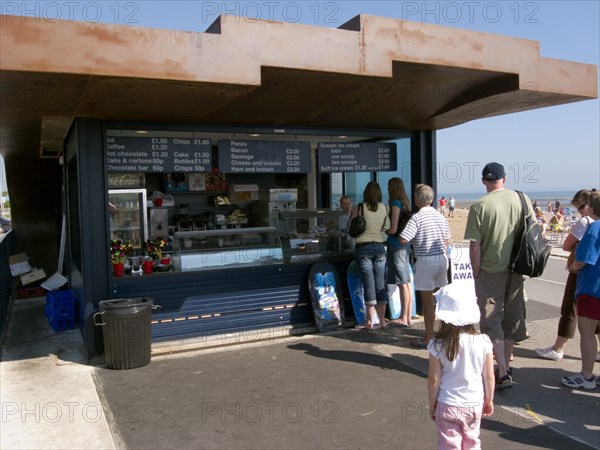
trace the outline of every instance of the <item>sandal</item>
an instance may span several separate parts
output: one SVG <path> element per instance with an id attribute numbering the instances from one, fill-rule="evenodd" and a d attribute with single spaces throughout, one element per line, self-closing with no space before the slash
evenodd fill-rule
<path id="1" fill-rule="evenodd" d="M 507 375 L 511 377 L 512 380 L 513 373 L 513 369 L 512 367 L 508 367 L 507 370 Z M 498 367 L 495 367 L 494 372 L 495 379 L 498 379 L 499 377 L 499 371 Z"/>
<path id="2" fill-rule="evenodd" d="M 507 388 L 512 388 L 512 377 L 508 374 L 496 380 L 496 390 L 503 390 Z"/>

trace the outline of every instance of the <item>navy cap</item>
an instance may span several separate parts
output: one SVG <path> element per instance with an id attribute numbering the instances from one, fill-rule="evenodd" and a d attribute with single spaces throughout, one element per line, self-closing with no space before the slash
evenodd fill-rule
<path id="1" fill-rule="evenodd" d="M 486 164 L 482 172 L 482 176 L 484 180 L 491 181 L 495 181 L 501 179 L 506 176 L 504 168 L 501 164 L 494 162 Z"/>

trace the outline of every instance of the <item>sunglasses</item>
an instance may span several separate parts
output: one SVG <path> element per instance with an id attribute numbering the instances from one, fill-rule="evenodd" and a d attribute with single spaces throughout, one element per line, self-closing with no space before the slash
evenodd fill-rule
<path id="1" fill-rule="evenodd" d="M 588 204 L 584 204 L 577 207 L 578 212 L 579 211 L 580 211 L 588 206 L 586 205 Z"/>

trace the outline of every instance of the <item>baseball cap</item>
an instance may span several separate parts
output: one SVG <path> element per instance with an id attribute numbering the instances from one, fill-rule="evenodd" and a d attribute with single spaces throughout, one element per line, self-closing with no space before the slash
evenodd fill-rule
<path id="1" fill-rule="evenodd" d="M 506 176 L 504 168 L 501 164 L 494 162 L 486 164 L 482 172 L 482 176 L 485 180 L 490 181 L 495 181 L 501 179 Z"/>
<path id="2" fill-rule="evenodd" d="M 474 287 L 464 283 L 452 283 L 443 287 L 434 294 L 437 301 L 437 308 L 436 313 L 438 318 L 447 323 L 457 326 L 461 326 L 478 323 L 480 320 L 480 312 L 475 294 Z"/>

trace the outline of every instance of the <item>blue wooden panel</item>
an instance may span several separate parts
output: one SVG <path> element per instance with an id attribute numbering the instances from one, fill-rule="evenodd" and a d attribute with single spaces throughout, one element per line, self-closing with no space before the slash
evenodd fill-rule
<path id="1" fill-rule="evenodd" d="M 284 310 L 258 311 L 250 311 L 228 316 L 212 317 L 208 319 L 190 319 L 183 321 L 162 322 L 152 325 L 152 335 L 154 340 L 166 340 L 175 338 L 179 339 L 188 337 L 209 336 L 219 334 L 239 334 L 240 338 L 248 339 L 255 336 L 249 330 L 263 329 L 262 336 L 270 334 L 264 329 L 290 325 L 292 312 L 289 308 Z M 303 319 L 299 324 L 310 325 L 313 317 L 311 309 L 305 308 Z"/>
<path id="2" fill-rule="evenodd" d="M 267 330 L 273 327 L 315 324 L 308 288 L 308 274 L 312 264 L 287 264 L 260 267 L 181 273 L 157 274 L 133 278 L 126 277 L 114 280 L 114 298 L 148 297 L 153 299 L 155 305 L 161 306 L 152 313 L 152 339 L 156 341 L 235 333 L 260 333 L 260 329 Z M 339 272 L 345 274 L 349 261 L 334 263 Z M 345 297 L 348 290 L 344 287 Z"/>

